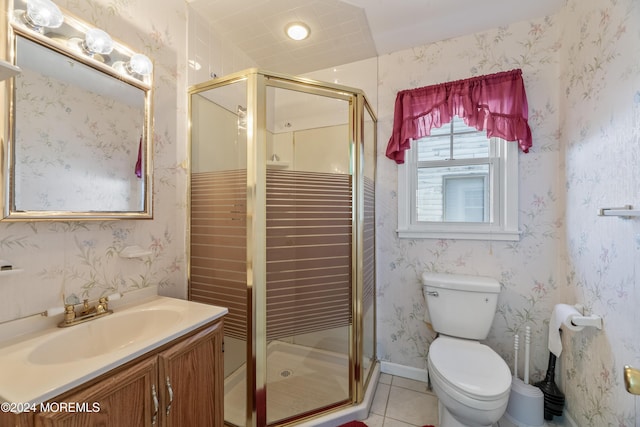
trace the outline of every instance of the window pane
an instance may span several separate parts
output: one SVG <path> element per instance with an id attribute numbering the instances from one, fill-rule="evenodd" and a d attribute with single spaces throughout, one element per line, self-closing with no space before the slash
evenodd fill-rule
<path id="1" fill-rule="evenodd" d="M 444 176 L 444 217 L 446 222 L 484 222 L 485 214 L 485 175 L 471 175 L 469 176 Z"/>
<path id="2" fill-rule="evenodd" d="M 488 222 L 489 217 L 489 195 L 490 169 L 489 164 L 448 167 L 417 168 L 417 188 L 416 199 L 417 221 L 441 222 L 445 221 Z"/>
<path id="3" fill-rule="evenodd" d="M 418 161 L 428 161 L 454 159 L 485 158 L 489 156 L 489 140 L 486 136 L 486 131 L 477 131 L 475 128 L 467 126 L 461 118 L 454 116 L 452 123 L 446 124 L 439 128 L 432 129 L 431 136 L 422 138 L 415 142 L 418 148 Z M 452 133 L 453 131 L 453 157 L 450 152 Z"/>
<path id="4" fill-rule="evenodd" d="M 486 136 L 486 131 L 477 131 L 473 128 L 473 132 L 454 135 L 454 141 L 453 145 L 454 159 L 485 158 L 489 157 L 489 140 Z"/>
<path id="5" fill-rule="evenodd" d="M 439 128 L 435 127 L 431 129 L 431 136 L 448 135 L 452 134 L 451 128 L 452 130 L 452 122 L 453 122 L 454 127 L 459 119 L 460 122 L 462 120 L 457 117 L 458 116 L 454 116 L 452 121 L 448 123 L 444 124 L 440 127 Z M 465 124 L 462 121 L 463 125 Z"/>
<path id="6" fill-rule="evenodd" d="M 442 136 L 432 136 L 423 138 L 417 141 L 418 155 L 418 161 L 427 161 L 446 160 L 451 158 L 450 147 L 451 136 L 449 134 Z"/>

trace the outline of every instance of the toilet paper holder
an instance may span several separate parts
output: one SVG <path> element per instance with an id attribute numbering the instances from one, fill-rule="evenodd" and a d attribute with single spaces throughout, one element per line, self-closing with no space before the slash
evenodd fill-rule
<path id="1" fill-rule="evenodd" d="M 601 316 L 593 314 L 586 316 L 584 314 L 584 306 L 580 304 L 575 304 L 574 306 L 578 312 L 584 315 L 580 316 L 576 316 L 571 319 L 571 323 L 576 326 L 594 327 L 600 330 L 603 328 L 603 320 Z"/>

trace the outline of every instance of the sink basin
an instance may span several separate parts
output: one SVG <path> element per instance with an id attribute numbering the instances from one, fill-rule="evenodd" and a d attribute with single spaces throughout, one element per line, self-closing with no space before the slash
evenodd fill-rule
<path id="1" fill-rule="evenodd" d="M 138 342 L 151 339 L 161 335 L 172 325 L 180 321 L 182 316 L 181 312 L 171 309 L 160 308 L 117 313 L 94 319 L 84 323 L 69 327 L 55 336 L 42 342 L 34 347 L 27 357 L 30 363 L 43 365 L 66 363 L 95 357 L 119 350 Z"/>
<path id="2" fill-rule="evenodd" d="M 61 314 L 57 319 L 39 318 L 29 319 L 39 328 L 17 334 L 15 338 L 0 342 L 0 402 L 26 402 L 37 404 L 44 402 L 143 355 L 222 317 L 229 312 L 226 308 L 161 296 L 144 294 L 136 300 L 132 292 L 130 302 L 112 306 L 114 313 L 66 328 L 56 328 L 57 322 L 63 319 Z"/>

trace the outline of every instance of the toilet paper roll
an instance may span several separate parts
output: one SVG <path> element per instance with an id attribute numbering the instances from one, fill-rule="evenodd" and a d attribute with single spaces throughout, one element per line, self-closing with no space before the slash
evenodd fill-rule
<path id="1" fill-rule="evenodd" d="M 553 354 L 559 357 L 562 351 L 562 344 L 560 334 L 560 327 L 573 331 L 580 331 L 585 327 L 573 325 L 571 320 L 575 317 L 583 316 L 574 306 L 566 304 L 557 304 L 554 307 L 549 324 L 548 348 Z"/>

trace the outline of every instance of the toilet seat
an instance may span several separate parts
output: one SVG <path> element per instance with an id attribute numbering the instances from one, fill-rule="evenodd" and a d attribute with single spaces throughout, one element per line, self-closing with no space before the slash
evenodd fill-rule
<path id="1" fill-rule="evenodd" d="M 502 358 L 490 348 L 476 341 L 443 336 L 439 336 L 430 346 L 428 358 L 430 375 L 451 393 L 457 395 L 459 399 L 466 401 L 469 406 L 476 407 L 480 406 L 485 408 L 508 398 L 512 380 L 510 370 Z"/>

